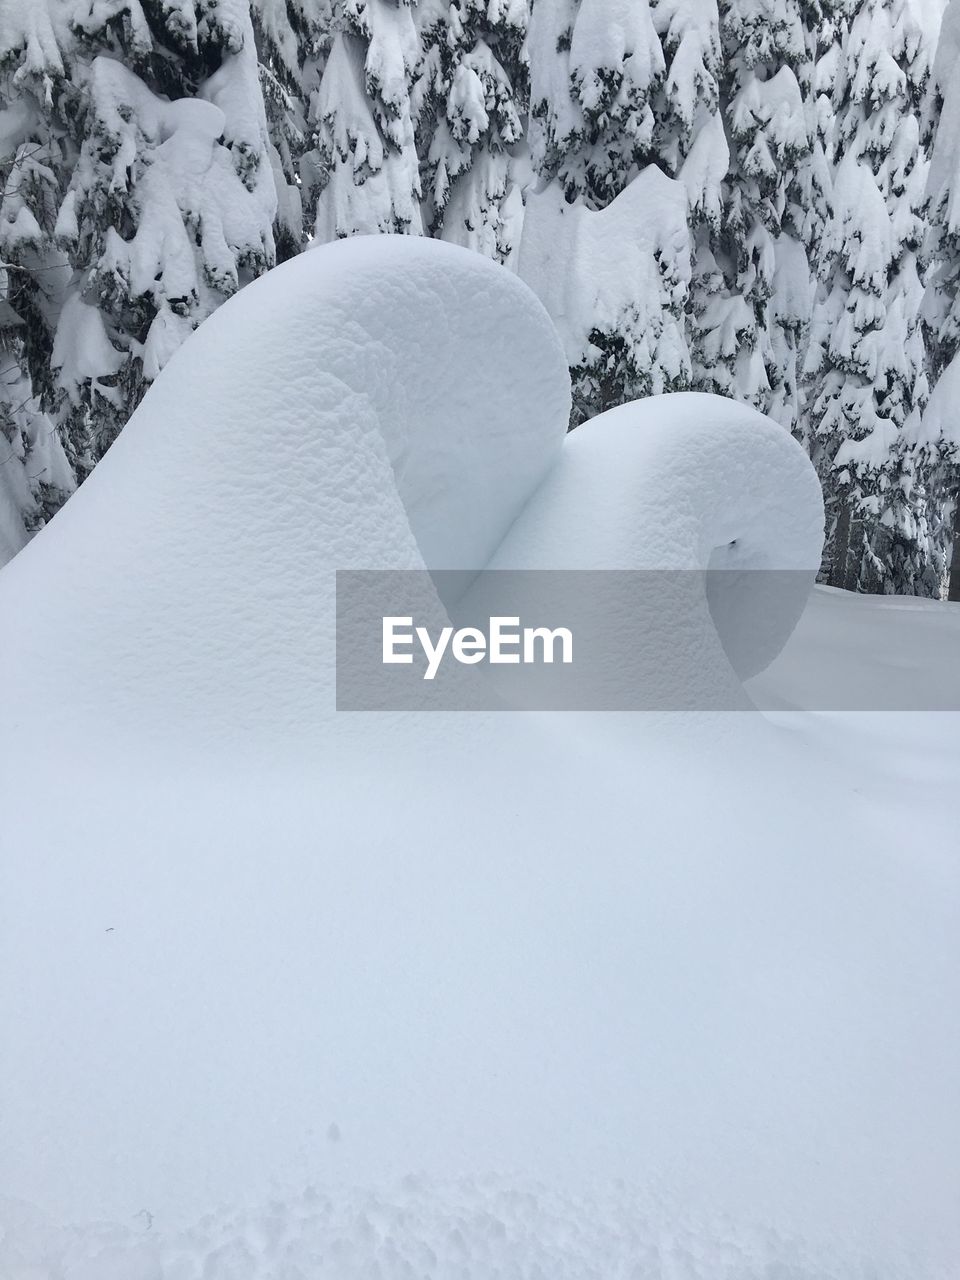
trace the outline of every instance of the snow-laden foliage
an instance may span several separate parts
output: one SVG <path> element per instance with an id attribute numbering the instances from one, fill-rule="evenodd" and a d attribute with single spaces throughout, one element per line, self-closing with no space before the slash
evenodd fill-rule
<path id="1" fill-rule="evenodd" d="M 922 245 L 926 167 L 920 136 L 920 105 L 930 68 L 929 24 L 918 0 L 868 0 L 850 13 L 834 89 L 835 141 L 833 207 L 821 244 L 822 291 L 816 310 L 806 370 L 810 383 L 811 448 L 825 488 L 830 516 L 825 567 L 833 584 L 870 591 L 938 592 L 943 571 L 942 552 L 928 516 L 927 477 L 918 445 L 921 413 L 928 395 L 919 311 L 922 294 L 918 257 Z"/>
<path id="2" fill-rule="evenodd" d="M 825 570 L 832 581 L 872 589 L 935 592 L 942 576 L 957 435 L 950 366 L 960 333 L 957 305 L 960 218 L 953 215 L 959 110 L 951 79 L 960 40 L 947 22 L 935 83 L 929 77 L 942 0 L 162 0 L 0 0 L 0 251 L 0 341 L 12 374 L 3 419 L 17 467 L 37 445 L 24 406 L 47 417 L 81 479 L 98 460 L 170 353 L 229 295 L 268 266 L 315 243 L 357 234 L 400 232 L 438 237 L 477 250 L 534 282 L 562 334 L 574 377 L 574 424 L 634 396 L 697 387 L 757 406 L 794 432 L 815 460 L 828 493 L 831 527 Z M 27 531 L 49 516 L 73 482 L 52 454 L 14 502 L 7 484 L 3 521 Z M 944 372 L 924 417 L 928 388 Z M 927 156 L 938 137 L 927 189 Z"/>
<path id="3" fill-rule="evenodd" d="M 808 249 L 824 216 L 829 182 L 814 98 L 814 69 L 824 11 L 789 0 L 697 0 L 693 3 L 634 4 L 619 0 L 567 0 L 534 6 L 531 27 L 531 155 L 538 174 L 559 186 L 568 201 L 583 201 L 588 209 L 603 209 L 651 165 L 682 184 L 686 199 L 671 245 L 680 258 L 657 254 L 640 299 L 626 278 L 612 284 L 623 305 L 598 299 L 597 311 L 620 311 L 625 320 L 611 332 L 597 327 L 593 359 L 577 370 L 578 416 L 586 416 L 645 385 L 671 391 L 691 384 L 757 405 L 794 427 L 799 413 L 798 368 L 808 329 L 813 288 Z M 651 308 L 676 327 L 678 340 L 661 361 L 646 324 L 641 332 L 632 321 Z M 593 392 L 601 381 L 609 391 L 600 401 Z M 624 231 L 638 243 L 652 238 Z"/>
<path id="4" fill-rule="evenodd" d="M 333 13 L 332 38 L 319 84 L 311 98 L 309 111 L 314 145 L 309 160 L 308 198 L 315 211 L 313 234 L 319 243 L 350 235 L 383 232 L 419 233 L 423 230 L 419 203 L 421 189 L 411 104 L 411 86 L 418 63 L 419 45 L 411 4 L 406 0 L 338 0 Z"/>
<path id="5" fill-rule="evenodd" d="M 251 18 L 244 0 L 212 5 L 191 0 L 159 6 L 86 0 L 71 6 L 30 0 L 9 0 L 0 13 L 0 62 L 13 106 L 5 115 L 6 151 L 13 150 L 2 213 L 4 249 L 11 259 L 25 330 L 21 370 L 34 375 L 33 391 L 57 418 L 68 453 L 80 478 L 100 459 L 150 382 L 184 338 L 228 296 L 275 261 L 272 225 L 277 204 Z"/>
<path id="6" fill-rule="evenodd" d="M 54 424 L 41 408 L 39 398 L 34 392 L 26 364 L 24 343 L 12 326 L 0 334 L 0 497 L 0 564 L 12 557 L 58 508 L 73 488 L 73 478 Z M 7 285 L 0 268 L 0 289 Z"/>
<path id="7" fill-rule="evenodd" d="M 548 3 L 534 3 L 530 33 L 532 96 L 531 146 L 538 171 L 557 178 L 568 199 L 583 197 L 591 209 L 606 206 L 644 165 L 654 159 L 654 97 L 664 82 L 667 61 L 647 0 L 560 0 Z"/>
<path id="8" fill-rule="evenodd" d="M 61 314 L 51 361 L 72 408 L 70 439 L 81 469 L 97 460 L 125 421 L 141 393 L 189 333 L 227 297 L 275 261 L 272 224 L 277 203 L 252 28 L 245 3 L 213 8 L 183 4 L 164 10 L 160 20 L 117 24 L 110 5 L 93 5 L 85 22 L 75 24 L 78 56 L 62 108 L 80 148 L 57 223 L 57 242 L 67 250 L 77 275 L 68 305 Z M 170 52 L 179 56 L 180 83 L 168 84 Z"/>
<path id="9" fill-rule="evenodd" d="M 62 33 L 55 21 L 59 14 L 40 0 L 8 1 L 0 10 L 0 240 L 0 564 L 11 557 L 57 509 L 74 485 L 53 421 L 46 414 L 55 396 L 49 361 L 53 329 L 70 272 L 63 254 L 55 244 L 55 226 L 61 195 L 65 145 L 48 109 L 56 87 L 63 79 Z"/>
<path id="10" fill-rule="evenodd" d="M 932 148 L 927 190 L 930 198 L 930 228 L 926 248 L 934 264 L 924 302 L 924 318 L 930 330 L 929 348 L 932 368 L 937 377 L 952 360 L 960 347 L 960 4 L 953 0 L 945 11 L 936 53 L 926 123 L 935 136 Z M 952 443 L 960 445 L 960 419 L 960 415 L 951 423 L 943 422 Z"/>
<path id="11" fill-rule="evenodd" d="M 930 476 L 933 521 L 945 506 L 952 509 L 952 552 L 949 587 L 950 600 L 960 600 L 960 356 L 960 122 L 960 4 L 952 0 L 943 17 L 930 89 L 926 101 L 925 125 L 933 140 L 927 190 L 930 214 L 926 250 L 932 265 L 922 306 L 930 371 L 935 382 L 923 419 L 920 445 Z"/>
<path id="12" fill-rule="evenodd" d="M 696 385 L 754 404 L 793 426 L 798 416 L 798 360 L 809 318 L 813 286 L 807 258 L 807 207 L 822 194 L 828 180 L 811 107 L 812 53 L 807 9 L 796 0 L 728 0 L 720 9 L 722 51 L 721 99 L 730 161 L 721 182 L 720 208 L 708 206 L 698 237 L 694 295 L 693 354 Z"/>
<path id="13" fill-rule="evenodd" d="M 422 49 L 416 93 L 426 226 L 429 233 L 477 250 L 500 261 L 510 262 L 516 248 L 523 211 L 516 150 L 524 135 L 527 107 L 527 68 L 523 52 L 529 6 L 526 0 L 422 0 L 418 12 Z"/>
<path id="14" fill-rule="evenodd" d="M 531 159 L 542 181 L 554 182 L 568 202 L 581 202 L 586 211 L 604 209 L 652 166 L 677 184 L 685 198 L 672 202 L 677 223 L 665 235 L 659 213 L 651 213 L 651 225 L 627 249 L 622 240 L 607 240 L 605 251 L 630 258 L 631 270 L 607 279 L 613 293 L 603 297 L 588 289 L 575 310 L 595 309 L 589 348 L 575 367 L 575 423 L 635 394 L 685 389 L 691 382 L 689 340 L 681 318 L 690 305 L 691 242 L 687 226 L 719 215 L 719 183 L 726 169 L 726 145 L 718 112 L 719 30 L 715 0 L 648 6 L 645 0 L 564 0 L 560 3 L 534 3 L 529 40 L 531 64 Z M 637 251 L 649 255 L 644 265 L 635 262 Z M 651 327 L 645 319 L 652 311 L 658 318 Z M 635 239 L 622 223 L 622 235 Z"/>
<path id="15" fill-rule="evenodd" d="M 251 0 L 251 13 L 259 62 L 260 85 L 263 96 L 269 139 L 268 148 L 275 179 L 278 205 L 274 231 L 278 260 L 285 260 L 302 249 L 305 241 L 304 212 L 301 191 L 301 164 L 308 145 L 309 131 L 306 118 L 309 99 L 308 85 L 315 87 L 317 55 L 330 26 L 331 0 Z"/>
<path id="16" fill-rule="evenodd" d="M 558 183 L 529 198 L 519 256 L 519 273 L 541 298 L 563 338 L 573 386 L 573 421 L 580 422 L 627 400 L 678 389 L 688 384 L 690 371 L 684 331 L 684 312 L 689 282 L 690 242 L 686 222 L 686 194 L 682 184 L 651 164 L 603 210 L 593 210 L 581 199 L 568 204 Z"/>

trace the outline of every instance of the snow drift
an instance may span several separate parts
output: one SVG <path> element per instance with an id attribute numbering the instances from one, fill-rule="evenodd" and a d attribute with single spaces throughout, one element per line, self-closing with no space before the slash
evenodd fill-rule
<path id="1" fill-rule="evenodd" d="M 545 311 L 525 284 L 476 254 L 415 238 L 371 237 L 333 244 L 273 271 L 220 308 L 164 370 L 105 461 L 51 531 L 13 565 L 0 586 L 8 660 L 15 668 L 44 670 L 42 694 L 28 678 L 12 698 L 17 718 L 62 717 L 65 705 L 113 715 L 140 734 L 179 706 L 183 721 L 227 731 L 267 721 L 281 734 L 314 726 L 331 710 L 334 570 L 354 567 L 480 570 L 483 566 L 705 569 L 721 554 L 730 567 L 803 569 L 798 594 L 807 594 L 818 559 L 822 515 L 813 470 L 788 435 L 756 413 L 713 397 L 664 398 L 605 415 L 565 441 L 570 388 L 563 351 Z M 714 632 L 705 609 L 686 664 L 676 677 L 722 686 L 731 674 L 718 644 L 711 660 L 704 652 L 704 629 Z M 799 615 L 796 598 L 771 613 L 769 596 L 756 616 L 771 614 L 756 670 L 777 652 Z M 439 603 L 427 598 L 423 609 L 440 618 Z M 728 624 L 723 639 L 738 663 Z"/>
<path id="2" fill-rule="evenodd" d="M 696 397 L 614 412 L 565 440 L 568 391 L 563 353 L 543 310 L 519 280 L 462 250 L 432 242 L 387 238 L 333 245 L 277 270 L 221 308 L 174 357 L 114 449 L 63 512 L 0 575 L 5 680 L 0 687 L 0 1024 L 10 1033 L 0 1078 L 0 1193 L 49 1212 L 0 1205 L 3 1280 L 157 1276 L 384 1275 L 515 1274 L 683 1274 L 702 1280 L 778 1269 L 802 1278 L 831 1272 L 782 1238 L 790 1230 L 823 1241 L 838 1277 L 944 1275 L 956 1246 L 958 1033 L 943 1011 L 957 1002 L 955 814 L 899 789 L 905 741 L 953 759 L 928 733 L 804 722 L 796 729 L 747 716 L 332 715 L 334 568 L 576 564 L 704 569 L 724 554 L 808 573 L 816 558 L 820 501 L 791 441 L 754 415 Z M 797 602 L 752 655 L 752 666 L 781 642 Z M 206 1216 L 226 1201 L 269 1207 Z M 58 1229 L 97 1217 L 120 1226 Z"/>
<path id="3" fill-rule="evenodd" d="M 28 681 L 20 690 L 20 716 L 85 704 L 135 721 L 144 733 L 160 705 L 204 724 L 228 728 L 269 719 L 286 732 L 329 711 L 333 654 L 333 575 L 336 568 L 481 567 L 561 450 L 570 396 L 562 351 L 540 304 L 515 277 L 467 251 L 413 239 L 371 238 L 339 243 L 272 271 L 215 313 L 163 372 L 104 463 L 70 505 L 52 538 L 29 548 L 4 577 L 2 591 L 8 661 L 23 668 L 26 653 L 45 674 L 43 695 Z M 489 356 L 478 366 L 472 353 L 479 341 Z"/>

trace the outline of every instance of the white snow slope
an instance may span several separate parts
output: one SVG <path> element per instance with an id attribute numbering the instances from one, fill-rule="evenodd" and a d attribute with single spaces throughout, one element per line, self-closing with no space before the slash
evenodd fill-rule
<path id="1" fill-rule="evenodd" d="M 111 453 L 53 523 L 0 573 L 0 632 L 6 677 L 0 690 L 0 1277 L 4 1280 L 341 1280 L 354 1277 L 918 1278 L 955 1276 L 960 1158 L 960 943 L 954 797 L 960 761 L 954 714 L 800 714 L 819 661 L 909 690 L 916 674 L 897 602 L 855 602 L 820 591 L 778 660 L 760 679 L 783 713 L 336 715 L 332 706 L 334 569 L 569 562 L 648 567 L 656 544 L 694 568 L 731 543 L 777 567 L 815 565 L 821 511 L 800 454 L 773 424 L 703 397 L 672 398 L 608 415 L 564 441 L 568 394 L 563 353 L 541 306 L 511 274 L 450 245 L 389 236 L 329 246 L 272 272 L 222 307 L 173 358 Z M 924 616 L 922 653 L 957 706 L 956 609 Z M 676 636 L 689 670 L 704 637 Z M 790 609 L 770 632 L 769 657 L 793 623 Z"/>

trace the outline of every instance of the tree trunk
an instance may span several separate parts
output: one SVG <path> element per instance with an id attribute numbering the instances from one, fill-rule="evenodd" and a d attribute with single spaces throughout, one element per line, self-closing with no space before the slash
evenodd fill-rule
<path id="1" fill-rule="evenodd" d="M 953 536 L 951 562 L 948 592 L 948 600 L 960 603 L 960 486 L 958 486 L 953 515 Z"/>
<path id="2" fill-rule="evenodd" d="M 851 514 L 849 501 L 842 494 L 839 500 L 839 511 L 834 538 L 834 551 L 828 585 L 843 589 L 851 589 L 849 582 L 849 554 L 851 527 Z"/>

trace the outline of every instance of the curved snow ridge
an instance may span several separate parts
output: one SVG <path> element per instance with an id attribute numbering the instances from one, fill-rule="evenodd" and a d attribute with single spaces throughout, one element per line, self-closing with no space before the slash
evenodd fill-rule
<path id="1" fill-rule="evenodd" d="M 559 464 L 529 502 L 489 567 L 675 570 L 718 568 L 744 570 L 809 571 L 818 568 L 823 535 L 823 504 L 818 479 L 804 451 L 782 427 L 753 408 L 716 395 L 688 392 L 648 397 L 614 408 L 587 422 L 568 437 Z"/>
<path id="2" fill-rule="evenodd" d="M 490 563 L 492 569 L 533 570 L 644 571 L 636 579 L 602 573 L 577 589 L 583 620 L 602 612 L 606 633 L 618 632 L 607 653 L 617 689 L 627 677 L 635 687 L 656 688 L 664 706 L 728 707 L 749 704 L 739 682 L 762 671 L 778 654 L 796 626 L 814 583 L 823 541 L 824 513 L 819 482 L 803 450 L 782 427 L 748 406 L 701 392 L 651 397 L 615 408 L 584 424 L 568 438 L 559 462 L 525 507 Z M 513 613 L 500 599 L 498 612 Z M 491 585 L 482 579 L 472 594 Z"/>
<path id="3" fill-rule="evenodd" d="M 7 1226 L 0 1240 L 0 1269 L 6 1280 L 283 1280 L 568 1280 L 742 1280 L 746 1277 L 781 1276 L 796 1280 L 930 1280 L 946 1274 L 932 1271 L 914 1254 L 902 1263 L 878 1261 L 839 1243 L 814 1246 L 767 1228 L 740 1226 L 726 1217 L 676 1213 L 657 1197 L 620 1186 L 594 1196 L 577 1196 L 536 1184 L 519 1187 L 495 1176 L 478 1176 L 447 1184 L 413 1176 L 386 1190 L 307 1188 L 302 1194 L 251 1208 L 217 1211 L 180 1232 L 165 1232 L 144 1209 L 134 1229 L 101 1223 L 53 1230 L 26 1206 L 0 1203 Z"/>
<path id="4" fill-rule="evenodd" d="M 63 726 L 64 707 L 79 720 L 115 720 L 140 738 L 166 720 L 177 734 L 230 735 L 267 727 L 284 736 L 315 730 L 334 710 L 335 570 L 530 568 L 789 571 L 789 588 L 773 596 L 762 574 L 705 594 L 698 582 L 689 617 L 626 617 L 622 629 L 628 658 L 645 620 L 665 638 L 635 678 L 646 686 L 670 657 L 670 706 L 748 705 L 738 679 L 764 668 L 793 629 L 819 561 L 823 506 L 812 467 L 788 433 L 747 406 L 696 393 L 656 397 L 607 412 L 567 437 L 570 381 L 559 337 L 539 300 L 517 276 L 475 253 L 439 241 L 376 235 L 330 244 L 267 273 L 218 310 L 171 359 L 112 449 L 70 504 L 0 577 L 0 608 L 13 622 L 4 631 L 11 669 L 43 671 L 43 688 L 24 684 L 4 700 L 8 721 Z M 448 619 L 427 577 L 418 622 L 434 634 Z"/>
<path id="5" fill-rule="evenodd" d="M 56 522 L 7 568 L 0 582 L 8 659 L 16 668 L 44 670 L 44 689 L 24 688 L 13 696 L 12 719 L 35 720 L 45 707 L 62 719 L 63 707 L 154 723 L 163 716 L 235 729 L 271 721 L 289 728 L 332 711 L 335 570 L 352 567 L 395 569 L 481 567 L 560 453 L 569 417 L 569 379 L 558 337 L 539 301 L 517 277 L 477 254 L 442 243 L 397 235 L 340 241 L 285 264 L 250 285 L 208 319 L 170 361 L 110 452 Z"/>

